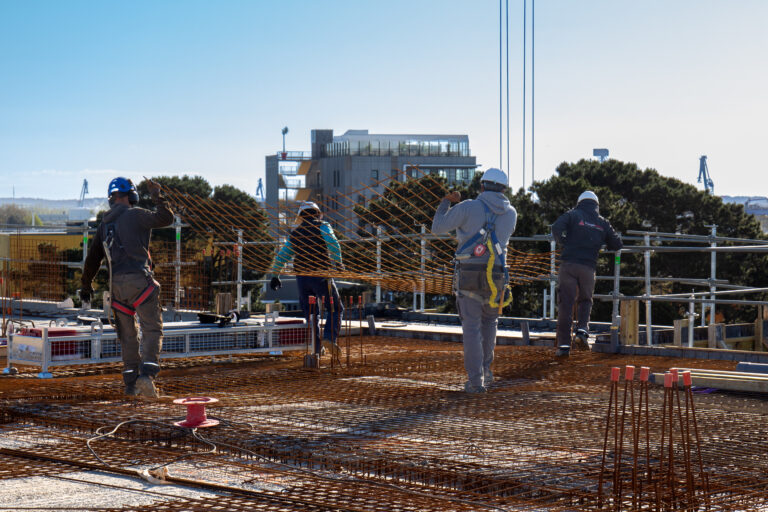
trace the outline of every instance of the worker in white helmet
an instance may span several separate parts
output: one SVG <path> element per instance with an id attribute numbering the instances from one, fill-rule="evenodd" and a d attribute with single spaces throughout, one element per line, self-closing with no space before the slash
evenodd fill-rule
<path id="1" fill-rule="evenodd" d="M 588 350 L 589 327 L 588 326 L 592 305 L 598 255 L 602 246 L 606 244 L 608 249 L 614 251 L 622 248 L 622 241 L 609 222 L 599 214 L 599 203 L 597 195 L 592 191 L 585 191 L 579 196 L 576 207 L 561 215 L 552 226 L 552 234 L 554 239 L 562 248 L 560 267 L 558 273 L 558 289 L 557 356 L 567 357 L 570 352 L 572 338 L 573 308 L 576 302 L 577 325 L 573 341 L 576 348 Z"/>
<path id="2" fill-rule="evenodd" d="M 467 393 L 483 393 L 494 379 L 491 370 L 495 347 L 497 323 L 501 308 L 512 301 L 506 264 L 507 244 L 516 226 L 517 212 L 504 194 L 508 185 L 507 175 L 499 169 L 491 168 L 485 171 L 481 179 L 481 192 L 476 199 L 463 201 L 451 208 L 451 204 L 461 200 L 459 192 L 447 194 L 438 207 L 432 224 L 432 233 L 444 234 L 455 230 L 458 243 L 458 248 L 455 257 L 454 290 L 463 333 L 464 363 L 468 378 L 464 388 Z"/>
<path id="3" fill-rule="evenodd" d="M 334 357 L 339 357 L 341 350 L 337 343 L 341 325 L 341 316 L 344 308 L 336 286 L 329 273 L 343 269 L 341 248 L 330 224 L 322 220 L 323 215 L 319 206 L 313 202 L 301 202 L 298 212 L 298 226 L 292 230 L 285 244 L 280 248 L 270 269 L 274 276 L 270 281 L 270 287 L 276 291 L 283 286 L 278 274 L 282 272 L 285 265 L 292 259 L 295 272 L 300 304 L 306 320 L 310 323 L 311 315 L 310 296 L 316 297 L 318 304 L 322 303 L 327 315 L 321 341 L 318 323 L 319 315 L 315 314 L 315 322 L 313 326 L 316 341 L 314 349 L 316 354 L 320 354 L 323 348 L 329 349 Z"/>

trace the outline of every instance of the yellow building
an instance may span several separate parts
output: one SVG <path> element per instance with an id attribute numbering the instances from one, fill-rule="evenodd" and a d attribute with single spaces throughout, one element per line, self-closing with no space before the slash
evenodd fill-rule
<path id="1" fill-rule="evenodd" d="M 33 260 L 40 259 L 41 255 L 41 246 L 49 244 L 57 251 L 80 248 L 83 240 L 83 233 L 54 231 L 13 231 L 0 233 L 0 258 L 22 259 Z"/>

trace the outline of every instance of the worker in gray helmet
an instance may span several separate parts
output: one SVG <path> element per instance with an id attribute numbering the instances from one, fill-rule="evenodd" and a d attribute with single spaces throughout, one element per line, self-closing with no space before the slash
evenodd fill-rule
<path id="1" fill-rule="evenodd" d="M 516 226 L 517 212 L 504 194 L 508 185 L 508 177 L 501 169 L 489 168 L 481 177 L 481 192 L 476 199 L 461 201 L 459 192 L 453 192 L 445 196 L 438 207 L 432 223 L 432 233 L 443 234 L 455 231 L 458 245 L 455 257 L 455 268 L 453 286 L 463 334 L 464 363 L 468 378 L 463 390 L 472 393 L 484 393 L 493 380 L 491 365 L 493 360 L 498 317 L 503 307 L 512 301 L 506 264 L 507 244 Z"/>
<path id="2" fill-rule="evenodd" d="M 557 356 L 567 357 L 570 352 L 572 337 L 573 310 L 576 303 L 576 315 L 577 323 L 573 341 L 576 348 L 588 350 L 589 322 L 592 305 L 598 255 L 602 246 L 606 245 L 608 249 L 614 251 L 622 248 L 622 241 L 609 222 L 599 214 L 599 203 L 597 195 L 592 191 L 585 191 L 579 196 L 576 207 L 561 215 L 552 226 L 553 239 L 561 246 L 561 260 L 558 276 L 558 289 Z"/>

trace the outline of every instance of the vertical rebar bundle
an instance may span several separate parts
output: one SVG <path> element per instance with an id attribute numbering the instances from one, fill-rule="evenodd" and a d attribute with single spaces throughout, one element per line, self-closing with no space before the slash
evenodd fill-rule
<path id="1" fill-rule="evenodd" d="M 649 367 L 641 367 L 639 382 L 639 398 L 636 406 L 634 398 L 634 366 L 626 366 L 622 406 L 619 411 L 618 386 L 620 368 L 612 367 L 600 472 L 598 478 L 597 509 L 619 512 L 625 510 L 649 510 L 655 512 L 698 511 L 710 509 L 709 477 L 704 468 L 700 439 L 693 401 L 690 372 L 679 373 L 676 367 L 664 374 L 664 391 L 660 410 L 662 418 L 655 429 L 660 441 L 654 446 L 652 438 L 648 390 Z M 607 449 L 611 432 L 614 440 L 612 452 Z M 611 476 L 610 490 L 604 488 L 607 474 Z M 641 434 L 644 430 L 644 446 L 641 450 Z M 683 388 L 677 383 L 681 376 L 683 380 Z"/>

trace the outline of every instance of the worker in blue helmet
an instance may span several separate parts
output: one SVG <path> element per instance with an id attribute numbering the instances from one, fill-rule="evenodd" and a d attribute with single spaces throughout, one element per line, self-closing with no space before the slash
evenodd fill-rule
<path id="1" fill-rule="evenodd" d="M 622 241 L 609 222 L 599 214 L 599 198 L 593 191 L 587 190 L 579 196 L 576 207 L 561 215 L 552 226 L 552 237 L 562 249 L 560 266 L 558 272 L 558 286 L 557 290 L 558 314 L 556 342 L 558 347 L 556 353 L 557 357 L 569 357 L 572 341 L 576 349 L 588 350 L 588 325 L 592 307 L 598 255 L 602 246 L 606 245 L 608 249 L 614 251 L 622 248 Z M 574 304 L 576 304 L 577 326 L 572 340 L 573 314 Z"/>
<path id="2" fill-rule="evenodd" d="M 149 192 L 156 207 L 155 211 L 138 207 L 139 195 L 132 181 L 122 176 L 112 180 L 108 187 L 110 210 L 105 213 L 89 248 L 83 271 L 80 298 L 85 303 L 89 303 L 93 292 L 92 282 L 103 260 L 107 260 L 110 277 L 110 295 L 123 362 L 123 377 L 126 395 L 157 398 L 157 391 L 154 381 L 160 369 L 159 356 L 162 347 L 163 327 L 160 300 L 160 285 L 154 280 L 149 252 L 150 235 L 153 228 L 165 227 L 172 223 L 174 215 L 163 198 L 160 185 L 152 180 L 148 181 Z M 137 318 L 141 328 L 141 342 L 139 344 Z"/>
<path id="3" fill-rule="evenodd" d="M 459 192 L 453 192 L 444 197 L 436 210 L 431 230 L 435 234 L 445 234 L 455 230 L 458 243 L 455 259 L 455 267 L 453 284 L 458 312 L 462 325 L 465 369 L 469 377 L 463 389 L 469 393 L 484 393 L 493 380 L 491 365 L 493 361 L 498 318 L 502 308 L 512 301 L 506 264 L 507 244 L 516 227 L 517 213 L 504 193 L 507 189 L 508 181 L 506 173 L 496 168 L 488 168 L 481 177 L 481 192 L 477 198 L 459 202 L 461 198 Z"/>

